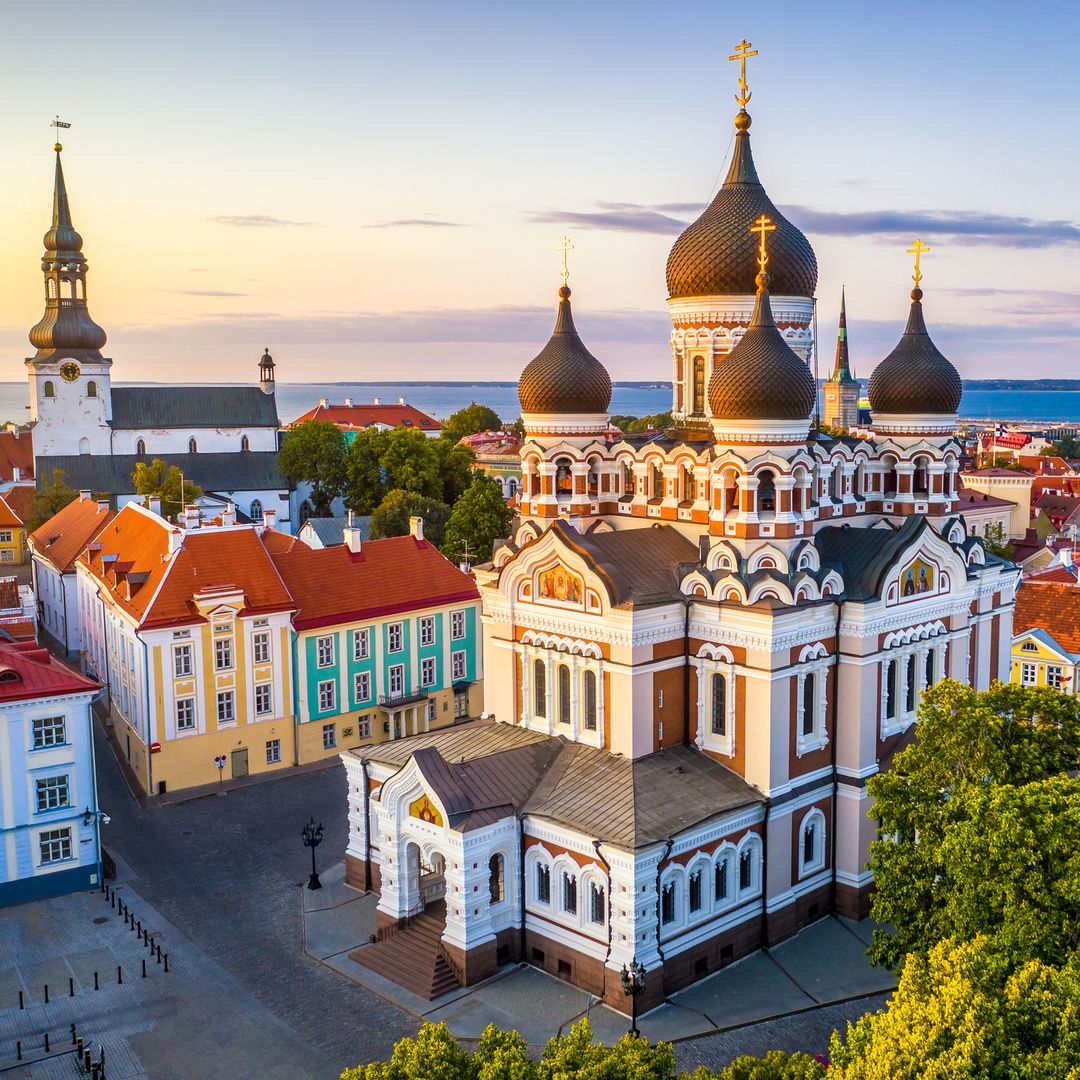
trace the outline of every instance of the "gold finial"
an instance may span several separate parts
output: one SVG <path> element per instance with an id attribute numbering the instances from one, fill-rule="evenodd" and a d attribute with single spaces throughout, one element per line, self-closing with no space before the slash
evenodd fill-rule
<path id="1" fill-rule="evenodd" d="M 907 249 L 906 253 L 915 255 L 913 281 L 918 289 L 923 275 L 920 268 L 920 255 L 930 251 L 929 246 L 925 245 L 922 240 L 917 238 L 911 247 Z"/>
<path id="2" fill-rule="evenodd" d="M 70 128 L 71 124 L 60 120 L 59 115 L 57 114 L 50 126 L 59 130 Z M 54 143 L 54 150 L 59 153 L 63 148 L 61 143 L 58 141 Z"/>
<path id="3" fill-rule="evenodd" d="M 574 243 L 564 234 L 556 248 L 562 252 L 562 279 L 563 287 L 567 286 L 569 274 L 568 263 L 568 252 L 574 249 Z"/>
<path id="4" fill-rule="evenodd" d="M 766 269 L 768 261 L 766 242 L 767 233 L 776 230 L 776 225 L 763 213 L 750 228 L 750 232 L 759 234 L 759 252 L 758 256 L 759 270 L 757 283 L 760 289 L 767 283 Z"/>
<path id="5" fill-rule="evenodd" d="M 739 92 L 735 97 L 735 101 L 743 109 L 750 100 L 753 94 L 749 91 L 746 79 L 746 62 L 748 58 L 758 55 L 758 50 L 751 49 L 751 43 L 742 39 L 735 48 L 734 54 L 729 57 L 729 61 L 740 61 Z"/>

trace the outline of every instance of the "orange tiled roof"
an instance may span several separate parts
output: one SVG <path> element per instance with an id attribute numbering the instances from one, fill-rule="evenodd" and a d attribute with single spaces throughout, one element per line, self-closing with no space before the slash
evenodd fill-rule
<path id="1" fill-rule="evenodd" d="M 445 558 L 430 542 L 406 536 L 364 542 L 359 553 L 352 553 L 346 545 L 313 550 L 300 542 L 273 558 L 298 608 L 293 624 L 299 629 L 307 629 L 347 620 L 360 620 L 419 608 L 478 599 L 478 594 L 474 581 Z"/>
<path id="2" fill-rule="evenodd" d="M 1078 580 L 1075 570 L 1060 563 L 1047 569 L 1036 571 L 1029 575 L 1025 584 L 1060 583 L 1076 585 Z"/>
<path id="3" fill-rule="evenodd" d="M 23 485 L 19 484 L 0 494 L 0 527 L 10 528 L 15 527 L 24 527 L 29 517 L 35 498 L 35 489 L 33 485 Z"/>
<path id="4" fill-rule="evenodd" d="M 292 422 L 289 427 L 311 420 L 329 422 L 348 430 L 359 430 L 376 423 L 392 427 L 414 427 L 425 432 L 441 430 L 441 425 L 435 420 L 409 404 L 378 404 L 346 405 L 320 404 Z"/>
<path id="5" fill-rule="evenodd" d="M 1080 653 L 1080 588 L 1076 584 L 1036 583 L 1029 579 L 1017 590 L 1014 614 L 1014 635 L 1032 629 L 1042 629 L 1048 634 L 1064 649 L 1073 653 Z"/>
<path id="6" fill-rule="evenodd" d="M 3 430 L 0 434 L 0 482 L 15 482 L 15 468 L 20 470 L 19 480 L 34 480 L 34 460 L 32 434 L 28 431 L 14 432 Z"/>
<path id="7" fill-rule="evenodd" d="M 113 518 L 113 512 L 90 498 L 84 499 L 79 498 L 70 503 L 30 535 L 30 542 L 36 554 L 47 560 L 61 573 L 70 572 L 74 567 L 75 561 L 95 534 Z"/>

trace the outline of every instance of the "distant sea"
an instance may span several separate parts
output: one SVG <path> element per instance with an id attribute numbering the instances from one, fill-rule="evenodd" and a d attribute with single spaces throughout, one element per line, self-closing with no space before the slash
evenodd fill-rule
<path id="1" fill-rule="evenodd" d="M 399 397 L 440 420 L 474 401 L 490 406 L 506 421 L 513 421 L 520 413 L 515 382 L 444 382 L 434 383 L 279 383 L 277 389 L 278 411 L 283 424 L 294 419 L 316 405 L 323 398 L 340 405 L 347 396 L 356 404 L 372 402 L 377 396 L 384 403 L 396 403 Z M 1008 389 L 983 389 L 977 384 L 965 387 L 959 413 L 963 418 L 1011 421 L 1047 421 L 1080 422 L 1080 390 L 1023 390 L 1015 383 Z M 671 386 L 661 383 L 615 383 L 610 411 L 612 415 L 649 415 L 666 411 L 671 405 Z M 24 421 L 28 415 L 26 382 L 0 382 L 0 421 Z"/>

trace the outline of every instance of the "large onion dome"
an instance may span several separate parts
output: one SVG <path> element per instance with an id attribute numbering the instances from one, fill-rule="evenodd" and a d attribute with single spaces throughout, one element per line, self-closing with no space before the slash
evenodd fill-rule
<path id="1" fill-rule="evenodd" d="M 612 384 L 607 370 L 587 349 L 578 334 L 573 321 L 570 302 L 571 290 L 564 284 L 559 291 L 559 306 L 556 324 L 551 338 L 541 351 L 526 367 L 520 377 L 518 386 L 519 402 L 524 413 L 545 414 L 606 414 L 611 400 Z"/>
<path id="2" fill-rule="evenodd" d="M 756 244 L 747 226 L 764 213 L 777 227 L 770 239 L 770 255 L 779 269 L 771 278 L 770 290 L 780 296 L 813 297 L 817 285 L 817 265 L 814 251 L 803 233 L 780 213 L 762 186 L 753 163 L 749 133 L 751 118 L 744 108 L 735 117 L 737 132 L 732 160 L 725 182 L 707 209 L 679 236 L 669 254 L 666 271 L 668 293 L 671 298 L 754 293 L 755 285 L 754 271 Z"/>
<path id="3" fill-rule="evenodd" d="M 898 344 L 873 372 L 867 392 L 873 414 L 928 415 L 951 415 L 957 413 L 962 393 L 962 382 L 956 369 L 934 344 L 927 331 L 921 302 L 923 293 L 917 286 L 911 293 L 912 302 L 906 327 Z"/>
<path id="4" fill-rule="evenodd" d="M 760 272 L 757 278 L 757 296 L 751 322 L 738 343 L 727 357 L 719 361 L 711 377 L 708 390 L 709 403 L 714 418 L 724 420 L 808 420 L 816 403 L 816 386 L 809 368 L 786 343 L 774 320 L 768 290 L 770 276 Z"/>

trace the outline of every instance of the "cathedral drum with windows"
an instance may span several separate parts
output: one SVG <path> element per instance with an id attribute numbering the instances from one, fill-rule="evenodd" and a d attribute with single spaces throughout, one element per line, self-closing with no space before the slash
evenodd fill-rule
<path id="1" fill-rule="evenodd" d="M 486 718 L 343 756 L 350 778 L 349 882 L 379 891 L 380 940 L 353 957 L 391 972 L 394 943 L 426 919 L 454 984 L 484 978 L 505 961 L 525 959 L 627 1010 L 619 973 L 635 960 L 647 969 L 643 1008 L 757 948 L 781 941 L 826 913 L 865 917 L 872 883 L 866 860 L 875 831 L 865 785 L 910 738 L 922 690 L 946 676 L 981 689 L 1007 674 L 1017 568 L 987 552 L 957 513 L 959 375 L 929 337 L 918 270 L 905 330 L 870 382 L 873 438 L 826 437 L 811 426 L 817 389 L 806 360 L 816 262 L 804 236 L 776 213 L 752 167 L 746 109 L 739 110 L 733 163 L 720 196 L 676 242 L 667 269 L 677 341 L 674 428 L 660 435 L 612 438 L 608 424 L 611 379 L 576 331 L 565 280 L 552 339 L 520 375 L 519 392 L 525 431 L 519 513 L 511 535 L 475 573 L 483 602 Z M 689 311 L 711 338 L 707 351 L 685 333 Z"/>

